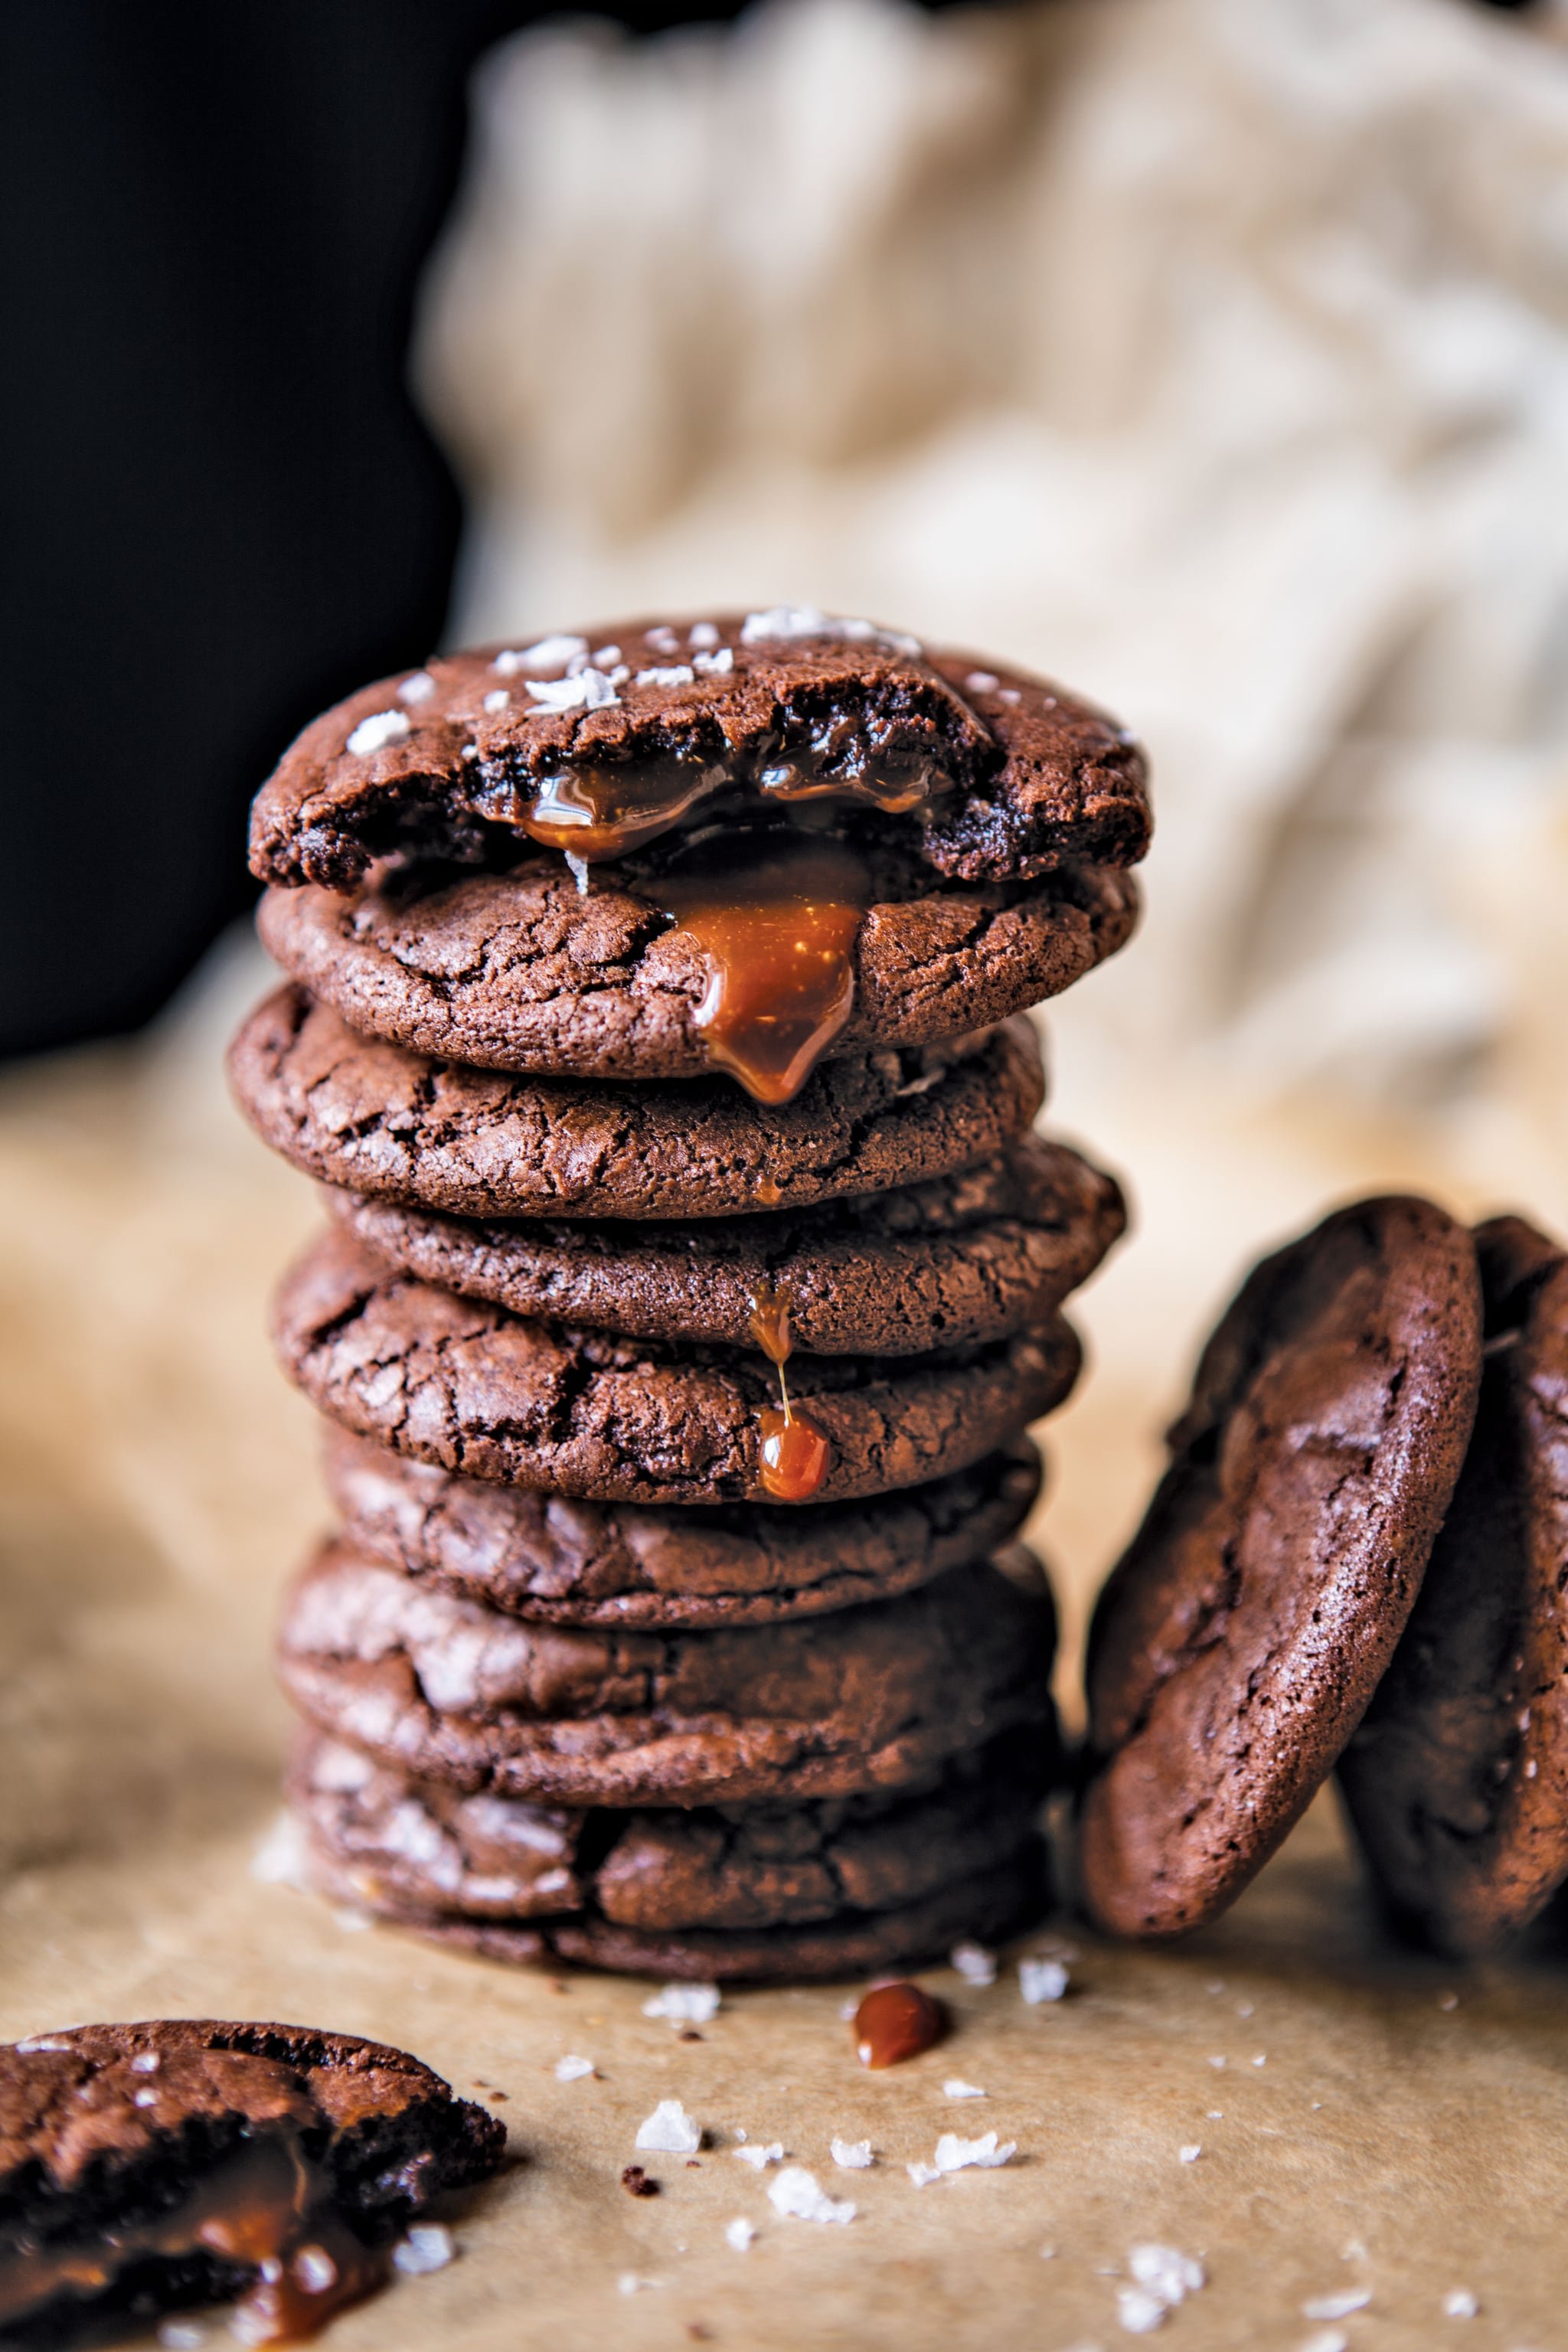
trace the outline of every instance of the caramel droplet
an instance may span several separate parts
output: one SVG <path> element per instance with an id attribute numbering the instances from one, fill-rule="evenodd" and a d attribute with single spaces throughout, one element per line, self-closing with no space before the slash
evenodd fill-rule
<path id="1" fill-rule="evenodd" d="M 858 2004 L 853 2023 L 858 2054 L 863 2066 L 879 2070 L 918 2055 L 935 2045 L 942 2036 L 945 2021 L 940 2005 L 911 1981 L 900 1981 L 874 1988 Z"/>
<path id="2" fill-rule="evenodd" d="M 755 1344 L 774 1366 L 782 1367 L 792 1354 L 791 1304 L 788 1291 L 782 1291 L 771 1283 L 763 1284 L 750 1300 L 749 1328 Z"/>
<path id="3" fill-rule="evenodd" d="M 768 1407 L 760 1413 L 763 1492 L 774 1500 L 797 1504 L 808 1500 L 821 1485 L 828 1465 L 830 1447 L 827 1437 L 805 1413 Z"/>
<path id="4" fill-rule="evenodd" d="M 791 1100 L 849 1017 L 854 993 L 854 949 L 869 891 L 862 862 L 840 844 L 776 830 L 721 835 L 697 845 L 657 886 L 663 908 L 700 949 L 709 974 L 708 990 L 694 1017 L 710 1060 L 733 1075 L 755 1099 L 773 1106 Z"/>
<path id="5" fill-rule="evenodd" d="M 782 1190 L 772 1178 L 764 1176 L 758 1180 L 755 1190 L 758 1202 L 764 1207 L 777 1206 L 783 1198 Z"/>

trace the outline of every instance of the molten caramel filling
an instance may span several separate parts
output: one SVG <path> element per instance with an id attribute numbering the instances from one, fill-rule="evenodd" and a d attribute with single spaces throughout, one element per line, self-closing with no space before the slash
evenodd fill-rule
<path id="1" fill-rule="evenodd" d="M 751 1300 L 750 1328 L 754 1342 L 779 1371 L 781 1407 L 763 1409 L 759 1415 L 763 1491 L 772 1499 L 791 1503 L 809 1501 L 826 1476 L 830 1450 L 828 1438 L 808 1414 L 793 1411 L 784 1368 L 793 1349 L 788 1294 L 765 1282 Z"/>
<path id="2" fill-rule="evenodd" d="M 14 2326 L 70 2292 L 87 2300 L 109 2292 L 120 2273 L 146 2260 L 175 2260 L 205 2252 L 259 2273 L 234 2315 L 234 2333 L 251 2345 L 300 2342 L 317 2333 L 338 2312 L 379 2289 L 389 2273 L 388 2256 L 362 2243 L 332 2207 L 330 2183 L 294 2141 L 271 2137 L 249 2144 L 224 2161 L 172 2211 L 123 2229 L 106 2229 L 79 2243 L 44 2250 L 16 2249 L 0 2257 L 0 2325 Z"/>

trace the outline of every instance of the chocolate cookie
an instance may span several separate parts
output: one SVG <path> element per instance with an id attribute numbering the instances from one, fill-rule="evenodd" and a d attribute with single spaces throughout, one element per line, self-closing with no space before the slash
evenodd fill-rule
<path id="1" fill-rule="evenodd" d="M 1473 1244 L 1463 1228 L 1427 1202 L 1390 1197 L 1344 1209 L 1255 1268 L 1207 1345 L 1188 1409 L 1171 1433 L 1173 1461 L 1096 1609 L 1089 1654 L 1089 1772 L 1081 1816 L 1080 1868 L 1089 1906 L 1106 1927 L 1142 1937 L 1175 1934 L 1213 1917 L 1238 1893 L 1297 1821 L 1354 1729 L 1403 1631 L 1456 1481 L 1474 1416 L 1480 1369 L 1480 1299 Z"/>
<path id="2" fill-rule="evenodd" d="M 245 2318 L 273 2336 L 312 2333 L 334 2311 L 373 2291 L 387 2276 L 386 2241 L 437 2194 L 480 2181 L 498 2168 L 505 2145 L 505 2127 L 406 2053 L 355 2037 L 277 2024 L 164 2021 L 72 2027 L 0 2050 L 0 2343 L 37 2347 L 143 2326 L 162 2311 L 247 2295 Z"/>
<path id="3" fill-rule="evenodd" d="M 1339 1768 L 1343 1796 L 1377 1884 L 1393 1909 L 1439 1948 L 1465 1957 L 1484 1952 L 1534 1916 L 1568 1875 L 1568 1631 L 1563 1589 L 1568 1556 L 1568 1257 L 1521 1219 L 1496 1218 L 1475 1233 L 1486 1307 L 1486 1354 L 1477 1420 L 1465 1463 L 1405 1635 Z"/>
<path id="4" fill-rule="evenodd" d="M 1032 1735 L 956 1759 L 919 1788 L 805 1803 L 671 1810 L 573 1811 L 417 1782 L 342 1743 L 307 1733 L 296 1752 L 288 1794 L 312 1847 L 335 1866 L 332 1892 L 351 1885 L 354 1900 L 394 1917 L 431 1914 L 508 1924 L 578 1913 L 643 1932 L 758 1930 L 830 1920 L 845 1912 L 883 1912 L 929 1899 L 946 1885 L 1010 1863 L 1037 1837 L 1038 1811 L 1056 1763 L 1054 1743 Z"/>
<path id="5" fill-rule="evenodd" d="M 784 1318 L 795 1351 L 900 1356 L 1005 1339 L 1047 1318 L 1092 1272 L 1126 1224 L 1119 1187 L 1065 1146 L 1030 1138 L 987 1161 L 924 1184 L 792 1212 L 667 1223 L 455 1219 L 353 1193 L 330 1192 L 332 1212 L 386 1266 L 462 1295 L 489 1299 L 519 1313 L 646 1337 L 756 1347 L 760 1317 Z"/>
<path id="6" fill-rule="evenodd" d="M 654 858 L 619 860 L 581 895 L 560 856 L 537 855 L 506 874 L 413 870 L 345 894 L 322 888 L 275 889 L 263 899 L 258 923 L 267 950 L 284 969 L 358 1030 L 467 1064 L 558 1077 L 657 1079 L 700 1076 L 711 1067 L 713 963 L 699 930 L 671 916 Z M 842 978 L 791 1045 L 782 1074 L 768 1075 L 773 1013 L 748 1048 L 732 1021 L 729 1066 L 764 1102 L 785 1100 L 818 1055 L 927 1044 L 997 1023 L 1068 987 L 1128 940 L 1139 906 L 1132 878 L 1115 868 L 1068 868 L 1036 885 L 940 887 L 914 853 L 867 847 L 858 860 L 865 874 L 808 886 L 814 898 L 847 891 Z M 758 950 L 776 972 L 776 943 L 764 932 Z"/>
<path id="7" fill-rule="evenodd" d="M 773 1928 L 660 1930 L 625 1927 L 590 1914 L 517 1924 L 473 1919 L 410 1906 L 383 1906 L 383 1916 L 427 1937 L 510 1965 L 563 1963 L 620 1973 L 709 1981 L 795 1982 L 877 1976 L 939 1959 L 961 1938 L 997 1944 L 1034 1925 L 1048 1907 L 1049 1887 L 1045 1844 L 1035 1838 L 1002 1864 L 964 1876 L 909 1905 L 880 1912 L 844 1911 L 826 1920 Z M 318 1848 L 312 1859 L 312 1875 L 322 1892 L 351 1903 L 356 1900 L 353 1877 Z"/>
<path id="8" fill-rule="evenodd" d="M 251 870 L 268 883 L 348 887 L 392 852 L 480 861 L 500 845 L 541 841 L 595 857 L 645 842 L 695 814 L 779 808 L 805 800 L 874 808 L 905 829 L 933 872 L 967 880 L 1028 877 L 1079 861 L 1125 866 L 1144 855 L 1151 825 L 1143 759 L 1131 739 L 1094 708 L 1035 678 L 855 622 L 785 608 L 678 624 L 640 622 L 433 660 L 426 670 L 371 685 L 306 728 L 256 801 L 251 824 Z"/>
<path id="9" fill-rule="evenodd" d="M 913 1589 L 952 1568 L 989 1556 L 1017 1531 L 1039 1489 L 1039 1456 L 1026 1439 L 947 1478 L 863 1503 L 784 1510 L 760 1504 L 658 1508 L 598 1504 L 459 1477 L 427 1464 L 406 1461 L 346 1432 L 332 1430 L 327 1448 L 328 1482 L 354 1541 L 445 1591 L 531 1620 L 562 1624 L 712 1627 L 815 1616 Z"/>
<path id="10" fill-rule="evenodd" d="M 941 1176 L 996 1154 L 1026 1133 L 1045 1096 L 1037 1038 L 1024 1020 L 962 1046 L 889 1052 L 824 1065 L 790 1104 L 766 1108 L 716 1076 L 647 1088 L 579 1081 L 531 1080 L 444 1064 L 358 1034 L 292 986 L 271 996 L 245 1022 L 230 1051 L 229 1070 L 239 1104 L 264 1139 L 310 1174 L 366 1193 L 460 1215 L 640 1218 L 705 1217 L 867 1194 Z"/>
<path id="11" fill-rule="evenodd" d="M 760 1353 L 640 1340 L 538 1322 L 391 1274 L 350 1234 L 331 1231 L 309 1249 L 279 1287 L 273 1332 L 284 1368 L 320 1408 L 340 1423 L 399 1453 L 470 1476 L 608 1501 L 656 1504 L 809 1498 L 766 1484 L 768 1422 L 777 1406 L 777 1374 Z M 790 1367 L 795 1420 L 826 1444 L 809 1497 L 840 1501 L 940 1478 L 979 1460 L 1063 1401 L 1077 1376 L 1081 1349 L 1070 1328 L 1058 1317 L 1006 1342 L 908 1359 L 807 1356 Z"/>
<path id="12" fill-rule="evenodd" d="M 1034 1556 L 1015 1546 L 994 1565 L 968 1565 L 906 1595 L 802 1622 L 706 1631 L 607 1631 L 537 1625 L 440 1592 L 342 1537 L 325 1547 L 292 1591 L 279 1635 L 279 1676 L 293 1703 L 321 1729 L 417 1780 L 575 1808 L 806 1801 L 900 1787 L 1005 1731 L 1051 1721 L 1048 1683 L 1056 1632 L 1048 1589 Z"/>

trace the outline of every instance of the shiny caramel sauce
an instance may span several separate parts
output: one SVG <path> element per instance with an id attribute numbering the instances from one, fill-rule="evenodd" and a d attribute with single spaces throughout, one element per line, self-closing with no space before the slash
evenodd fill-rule
<path id="1" fill-rule="evenodd" d="M 867 2068 L 882 2069 L 921 2054 L 941 2040 L 944 2028 L 943 2014 L 937 2001 L 912 1982 L 900 1981 L 877 1987 L 866 1995 L 856 2011 L 853 2028 L 858 2056 Z"/>
<path id="2" fill-rule="evenodd" d="M 821 1485 L 828 1465 L 830 1448 L 828 1438 L 808 1413 L 794 1411 L 784 1370 L 793 1348 L 788 1292 L 764 1281 L 750 1301 L 749 1328 L 755 1344 L 779 1371 L 780 1407 L 763 1409 L 759 1415 L 762 1487 L 770 1499 L 796 1504 L 809 1500 Z"/>
<path id="3" fill-rule="evenodd" d="M 783 829 L 725 830 L 695 845 L 654 885 L 642 886 L 700 950 L 708 971 L 708 989 L 695 1017 L 710 1060 L 731 1073 L 755 1099 L 773 1106 L 791 1100 L 849 1017 L 854 993 L 854 948 L 869 895 L 869 879 L 862 861 L 837 840 Z"/>
<path id="4" fill-rule="evenodd" d="M 232 2315 L 232 2333 L 247 2345 L 300 2343 L 317 2334 L 338 2312 L 376 2292 L 390 2273 L 388 2254 L 363 2244 L 331 2207 L 330 2185 L 295 2143 L 270 2137 L 247 2146 L 223 2162 L 176 2208 L 146 2222 L 102 2233 L 76 2246 L 13 2253 L 0 2263 L 0 2326 L 23 2322 L 67 2293 L 86 2300 L 107 2291 L 120 2273 L 136 2262 L 187 2256 L 202 2250 L 259 2274 Z"/>

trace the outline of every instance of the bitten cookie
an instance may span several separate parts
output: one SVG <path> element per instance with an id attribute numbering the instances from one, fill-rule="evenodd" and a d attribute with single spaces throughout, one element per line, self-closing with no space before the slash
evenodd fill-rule
<path id="1" fill-rule="evenodd" d="M 333 1430 L 327 1444 L 327 1480 L 354 1542 L 444 1591 L 521 1617 L 567 1625 L 717 1627 L 816 1616 L 908 1591 L 1000 1549 L 1020 1528 L 1039 1489 L 1040 1455 L 1026 1439 L 952 1476 L 862 1503 L 785 1510 L 756 1504 L 662 1508 L 605 1505 L 457 1476 L 429 1464 L 407 1461 L 344 1431 Z"/>
<path id="2" fill-rule="evenodd" d="M 573 1807 L 790 1801 L 897 1788 L 920 1780 L 946 1759 L 1020 1726 L 1048 1726 L 1055 1622 L 1048 1588 L 1034 1555 L 1014 1546 L 993 1565 L 972 1564 L 904 1596 L 810 1621 L 701 1632 L 670 1629 L 629 1632 L 537 1625 L 432 1590 L 341 1538 L 325 1546 L 292 1591 L 279 1633 L 279 1673 L 290 1699 L 320 1728 L 417 1780 Z"/>
<path id="3" fill-rule="evenodd" d="M 1568 1874 L 1568 1626 L 1563 1586 L 1568 1563 L 1568 1261 L 1557 1245 L 1516 1217 L 1485 1223 L 1475 1234 L 1486 1305 L 1486 1358 L 1474 1436 L 1405 1633 L 1338 1769 L 1347 1806 L 1377 1884 L 1392 1909 L 1439 1948 L 1463 1957 L 1484 1952 L 1529 1921 Z"/>
<path id="4" fill-rule="evenodd" d="M 268 999 L 244 1023 L 229 1052 L 229 1072 L 238 1104 L 264 1140 L 308 1173 L 371 1196 L 471 1217 L 694 1218 L 805 1205 L 936 1179 L 996 1154 L 1022 1138 L 1044 1100 L 1045 1084 L 1037 1034 L 1023 1019 L 977 1040 L 825 1064 L 787 1105 L 763 1107 L 720 1076 L 648 1088 L 580 1081 L 533 1080 L 447 1064 L 359 1035 L 299 990 L 288 987 Z"/>
<path id="5" fill-rule="evenodd" d="M 1119 1187 L 1067 1147 L 1027 1137 L 1007 1153 L 927 1183 L 795 1212 L 652 1223 L 453 1219 L 357 1194 L 328 1192 L 331 1210 L 386 1266 L 465 1296 L 489 1299 L 517 1313 L 648 1338 L 756 1347 L 759 1312 L 784 1315 L 796 1352 L 901 1356 L 1005 1339 L 1047 1318 L 1094 1270 L 1126 1224 Z"/>
<path id="6" fill-rule="evenodd" d="M 501 2124 L 405 2052 L 350 2036 L 286 2025 L 177 2021 L 74 2027 L 0 2049 L 0 2343 L 38 2347 L 143 2326 L 163 2311 L 246 2295 L 246 2318 L 272 2336 L 307 2334 L 384 2282 L 387 2240 L 439 2193 L 479 2182 L 499 2168 L 507 2137 Z"/>
<path id="7" fill-rule="evenodd" d="M 466 1475 L 603 1500 L 656 1504 L 732 1501 L 763 1496 L 763 1421 L 777 1404 L 776 1375 L 763 1355 L 633 1339 L 526 1320 L 500 1308 L 390 1275 L 349 1234 L 332 1232 L 312 1245 L 284 1281 L 275 1304 L 274 1336 L 284 1369 L 327 1415 L 385 1447 Z M 1080 1347 L 1069 1326 L 1057 1317 L 1005 1342 L 910 1359 L 805 1357 L 789 1367 L 795 1412 L 820 1431 L 829 1451 L 814 1497 L 846 1501 L 946 1475 L 981 1459 L 1064 1400 L 1079 1372 Z"/>
<path id="8" fill-rule="evenodd" d="M 1189 1407 L 1170 1435 L 1173 1457 L 1138 1535 L 1109 1580 L 1095 1613 L 1089 1654 L 1089 1754 L 1079 1841 L 1083 1893 L 1098 1920 L 1121 1934 L 1158 1937 L 1195 1927 L 1224 1909 L 1284 1838 L 1352 1735 L 1401 1635 L 1454 1487 L 1475 1412 L 1480 1370 L 1481 1311 L 1474 1247 L 1467 1232 L 1428 1202 L 1391 1197 L 1346 1208 L 1258 1265 L 1205 1348 Z"/>

